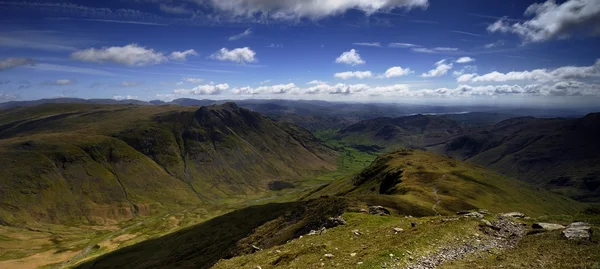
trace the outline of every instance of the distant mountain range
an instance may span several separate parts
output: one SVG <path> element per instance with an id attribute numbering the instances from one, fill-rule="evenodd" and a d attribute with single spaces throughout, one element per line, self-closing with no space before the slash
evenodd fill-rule
<path id="1" fill-rule="evenodd" d="M 479 164 L 501 173 L 568 196 L 581 201 L 596 202 L 600 201 L 600 142 L 600 114 L 593 113 L 581 118 L 546 118 L 520 117 L 508 119 L 511 115 L 483 113 L 468 113 L 442 116 L 421 115 L 393 118 L 378 118 L 359 122 L 339 131 L 336 137 L 344 144 L 359 148 L 382 149 L 392 150 L 401 147 L 408 147 L 426 149 Z M 484 117 L 491 122 L 507 118 L 501 122 L 491 125 L 466 124 L 480 121 Z"/>

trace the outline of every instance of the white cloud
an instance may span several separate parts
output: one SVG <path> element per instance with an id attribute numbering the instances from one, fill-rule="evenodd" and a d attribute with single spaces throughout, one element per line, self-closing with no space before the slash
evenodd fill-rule
<path id="1" fill-rule="evenodd" d="M 412 48 L 412 51 L 416 52 L 425 53 L 435 53 L 435 51 L 431 49 L 420 47 L 416 48 Z"/>
<path id="2" fill-rule="evenodd" d="M 44 82 L 43 84 L 45 85 L 62 86 L 70 85 L 76 83 L 72 80 L 66 79 L 60 79 L 60 80 Z"/>
<path id="3" fill-rule="evenodd" d="M 446 47 L 437 47 L 432 49 L 435 51 L 442 51 L 447 52 L 454 51 L 458 51 L 458 48 Z"/>
<path id="4" fill-rule="evenodd" d="M 477 66 L 471 65 L 466 65 L 460 70 L 458 70 L 453 72 L 453 76 L 458 77 L 464 74 L 469 74 L 476 73 L 477 71 Z"/>
<path id="5" fill-rule="evenodd" d="M 223 48 L 211 55 L 211 58 L 216 59 L 222 61 L 230 61 L 238 63 L 247 63 L 256 62 L 256 53 L 248 47 L 241 48 L 237 48 L 230 50 Z"/>
<path id="6" fill-rule="evenodd" d="M 407 48 L 420 47 L 420 45 L 413 44 L 409 43 L 391 43 L 387 45 L 389 46 L 387 47 L 396 48 Z"/>
<path id="7" fill-rule="evenodd" d="M 240 39 L 251 35 L 252 33 L 251 28 L 249 28 L 244 31 L 244 32 L 234 35 L 230 37 L 229 36 L 229 41 L 232 41 Z"/>
<path id="8" fill-rule="evenodd" d="M 298 89 L 294 83 L 287 84 L 282 84 L 266 86 L 262 86 L 254 88 L 248 86 L 234 89 L 231 91 L 235 94 L 246 95 L 269 94 L 281 94 L 290 93 Z"/>
<path id="9" fill-rule="evenodd" d="M 118 85 L 121 87 L 136 87 L 141 85 L 144 83 L 133 81 L 123 81 Z"/>
<path id="10" fill-rule="evenodd" d="M 489 49 L 497 47 L 500 47 L 504 45 L 506 43 L 502 40 L 497 41 L 492 43 L 489 43 L 484 45 L 484 48 Z"/>
<path id="11" fill-rule="evenodd" d="M 0 91 L 0 100 L 4 101 L 13 100 L 18 98 L 19 97 L 15 95 L 10 93 L 1 93 Z"/>
<path id="12" fill-rule="evenodd" d="M 477 74 L 461 74 L 457 76 L 457 82 L 462 83 L 466 83 L 473 78 Z"/>
<path id="13" fill-rule="evenodd" d="M 317 95 L 324 96 L 338 95 L 362 97 L 382 96 L 387 97 L 404 97 L 411 98 L 432 97 L 445 98 L 447 97 L 510 96 L 588 96 L 586 95 L 600 96 L 600 85 L 567 80 L 551 84 L 509 85 L 482 85 L 474 86 L 461 83 L 460 85 L 454 88 L 437 88 L 429 89 L 425 88 L 413 89 L 410 85 L 404 84 L 394 84 L 390 85 L 374 86 L 363 84 L 349 84 L 339 83 L 335 84 L 321 83 L 315 83 L 305 87 L 298 87 L 293 83 L 268 86 L 252 87 L 248 86 L 231 89 L 231 93 L 245 95 L 276 95 L 295 96 L 304 95 L 313 96 Z"/>
<path id="14" fill-rule="evenodd" d="M 348 72 L 335 73 L 334 76 L 334 77 L 346 80 L 347 79 L 354 78 L 363 79 L 367 78 L 371 78 L 373 75 L 371 71 L 358 71 L 352 72 L 348 71 Z"/>
<path id="15" fill-rule="evenodd" d="M 355 9 L 362 10 L 369 15 L 378 11 L 390 11 L 396 8 L 404 8 L 408 9 L 420 7 L 421 8 L 427 8 L 429 0 L 325 0 L 318 1 L 312 0 L 299 2 L 295 0 L 281 0 L 277 1 L 269 0 L 210 0 L 212 6 L 235 17 L 249 18 L 256 17 L 265 17 L 277 20 L 296 20 L 300 18 L 320 19 L 329 16 L 341 14 L 351 9 Z"/>
<path id="16" fill-rule="evenodd" d="M 7 58 L 3 59 L 0 59 L 0 71 L 1 71 L 13 68 L 20 66 L 33 65 L 34 63 L 35 62 L 31 59 L 27 58 Z"/>
<path id="17" fill-rule="evenodd" d="M 51 64 L 41 63 L 37 63 L 32 66 L 28 66 L 28 68 L 39 70 L 54 72 L 75 73 L 91 75 L 108 76 L 116 76 L 117 74 L 103 70 L 96 69 L 90 68 L 78 67 L 62 65 Z"/>
<path id="18" fill-rule="evenodd" d="M 462 80 L 469 78 L 468 80 L 472 82 L 500 82 L 524 80 L 539 81 L 546 82 L 553 81 L 588 78 L 593 77 L 600 77 L 600 59 L 598 59 L 593 66 L 566 66 L 551 70 L 549 69 L 539 69 L 523 71 L 514 71 L 506 73 L 503 73 L 495 71 L 483 75 L 473 74 L 469 74 L 471 77 L 464 76 Z"/>
<path id="19" fill-rule="evenodd" d="M 203 81 L 204 81 L 203 79 L 199 78 L 184 78 L 184 81 L 188 83 L 195 84 L 199 84 Z"/>
<path id="20" fill-rule="evenodd" d="M 518 22 L 511 24 L 507 20 L 501 19 L 488 26 L 487 31 L 492 32 L 513 33 L 518 35 L 527 42 L 541 42 L 556 38 L 561 39 L 567 38 L 576 33 L 583 33 L 596 36 L 600 34 L 600 5 L 600 1 L 594 0 L 568 0 L 558 5 L 555 0 L 549 0 L 543 3 L 535 3 L 529 6 L 525 11 L 525 15 L 533 15 L 532 19 L 522 22 Z"/>
<path id="21" fill-rule="evenodd" d="M 356 42 L 358 43 L 353 43 L 353 45 L 361 46 L 376 47 L 381 47 L 381 44 L 378 42 Z"/>
<path id="22" fill-rule="evenodd" d="M 270 78 L 269 80 L 265 80 L 258 83 L 262 85 L 271 83 L 271 82 Z"/>
<path id="23" fill-rule="evenodd" d="M 169 59 L 164 54 L 145 47 L 138 46 L 137 44 L 130 44 L 122 47 L 105 47 L 100 49 L 92 48 L 74 52 L 70 55 L 74 59 L 82 61 L 100 63 L 109 62 L 132 66 L 144 66 L 157 64 L 165 62 Z"/>
<path id="24" fill-rule="evenodd" d="M 327 84 L 327 82 L 318 80 L 313 80 L 307 83 L 309 85 L 314 85 Z"/>
<path id="25" fill-rule="evenodd" d="M 437 77 L 445 75 L 451 68 L 452 70 L 453 64 L 451 63 L 447 64 L 445 60 L 441 60 L 435 63 L 436 67 L 436 68 L 431 70 L 426 73 L 423 73 L 421 76 L 425 78 Z"/>
<path id="26" fill-rule="evenodd" d="M 455 61 L 457 62 L 455 63 L 461 63 L 459 64 L 474 62 L 475 60 L 474 58 L 468 57 L 461 57 Z"/>
<path id="27" fill-rule="evenodd" d="M 221 84 L 216 84 L 211 83 L 211 84 L 204 85 L 200 85 L 191 89 L 177 89 L 173 91 L 174 94 L 185 95 L 185 94 L 204 95 L 217 95 L 223 93 L 221 92 L 230 88 L 230 87 L 227 83 Z"/>
<path id="28" fill-rule="evenodd" d="M 399 66 L 395 66 L 388 69 L 384 74 L 385 78 L 389 78 L 403 76 L 413 73 L 415 73 L 409 68 L 403 68 Z"/>
<path id="29" fill-rule="evenodd" d="M 184 6 L 179 6 L 164 4 L 165 3 L 161 4 L 160 5 L 160 10 L 166 13 L 178 15 L 189 15 L 193 14 L 193 11 L 189 9 L 188 9 Z"/>
<path id="30" fill-rule="evenodd" d="M 282 48 L 285 46 L 282 44 L 274 44 L 274 43 L 267 46 L 269 48 Z"/>
<path id="31" fill-rule="evenodd" d="M 344 52 L 336 59 L 335 63 L 342 63 L 352 65 L 352 66 L 357 65 L 364 64 L 365 62 L 354 48 L 349 51 Z"/>
<path id="32" fill-rule="evenodd" d="M 191 49 L 181 52 L 179 51 L 176 51 L 171 53 L 169 57 L 172 60 L 179 61 L 183 61 L 187 60 L 187 57 L 190 56 L 197 56 L 198 54 L 195 50 Z"/>
<path id="33" fill-rule="evenodd" d="M 133 100 L 138 99 L 138 96 L 126 95 L 127 96 L 116 95 L 118 96 L 113 96 L 112 99 L 119 100 L 119 101 L 124 100 Z"/>
<path id="34" fill-rule="evenodd" d="M 426 53 L 437 53 L 450 52 L 454 52 L 458 51 L 458 48 L 444 47 L 437 47 L 430 49 L 431 48 L 419 47 L 412 47 L 411 50 L 415 52 Z"/>

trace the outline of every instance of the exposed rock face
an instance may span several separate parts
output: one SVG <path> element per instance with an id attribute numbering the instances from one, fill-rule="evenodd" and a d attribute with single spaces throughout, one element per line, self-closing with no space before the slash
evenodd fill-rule
<path id="1" fill-rule="evenodd" d="M 564 237 L 570 240 L 589 240 L 591 237 L 591 225 L 587 223 L 581 222 L 577 222 L 570 224 L 562 233 Z"/>
<path id="2" fill-rule="evenodd" d="M 475 218 L 482 218 L 484 217 L 481 213 L 477 212 L 472 212 L 465 214 L 464 217 Z"/>
<path id="3" fill-rule="evenodd" d="M 369 214 L 374 215 L 384 216 L 388 216 L 391 214 L 389 210 L 381 206 L 370 206 L 369 209 Z"/>
<path id="4" fill-rule="evenodd" d="M 518 212 L 509 212 L 511 213 L 505 213 L 500 215 L 503 217 L 520 218 L 524 218 L 525 216 L 525 214 Z"/>
<path id="5" fill-rule="evenodd" d="M 565 226 L 559 224 L 547 223 L 534 223 L 532 226 L 533 229 L 542 229 L 547 231 L 560 230 L 565 229 Z"/>
<path id="6" fill-rule="evenodd" d="M 346 221 L 340 216 L 336 217 L 331 217 L 326 220 L 323 224 L 323 227 L 327 229 L 329 229 L 342 225 L 346 225 Z"/>

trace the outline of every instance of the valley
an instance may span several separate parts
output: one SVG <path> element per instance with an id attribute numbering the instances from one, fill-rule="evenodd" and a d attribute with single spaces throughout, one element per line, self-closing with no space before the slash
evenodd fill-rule
<path id="1" fill-rule="evenodd" d="M 531 234 L 533 222 L 549 221 L 564 224 L 580 221 L 599 224 L 593 206 L 562 196 L 580 192 L 577 185 L 570 185 L 572 193 L 561 192 L 544 181 L 518 180 L 520 173 L 512 174 L 479 158 L 511 147 L 524 151 L 541 142 L 547 147 L 576 150 L 578 146 L 566 146 L 562 139 L 584 134 L 593 135 L 596 117 L 592 114 L 580 119 L 505 119 L 508 115 L 483 113 L 402 116 L 397 118 L 352 119 L 340 120 L 335 115 L 297 116 L 284 105 L 261 104 L 253 109 L 271 109 L 269 118 L 233 103 L 199 107 L 174 105 L 88 104 L 70 103 L 19 107 L 0 111 L 0 147 L 3 170 L 0 215 L 0 267 L 15 268 L 253 268 L 318 268 L 322 267 L 393 268 L 430 268 L 457 265 L 468 260 L 484 266 L 507 264 L 515 257 L 514 251 L 532 251 L 540 242 L 562 246 L 568 242 L 555 232 Z M 528 218 L 510 220 L 511 226 L 522 227 L 517 241 L 504 241 L 485 229 L 481 223 L 507 223 L 501 213 L 522 211 Z M 528 141 L 528 124 L 539 124 L 562 134 Z M 593 264 L 598 244 L 595 239 L 586 245 L 571 246 L 587 257 L 579 261 L 582 266 Z M 578 160 L 594 170 L 594 156 L 582 155 Z M 557 268 L 572 261 L 565 257 L 546 261 Z M 477 212 L 484 209 L 485 215 L 466 218 L 456 212 Z M 369 214 L 374 204 L 390 214 Z M 504 157 L 507 162 L 524 164 Z"/>

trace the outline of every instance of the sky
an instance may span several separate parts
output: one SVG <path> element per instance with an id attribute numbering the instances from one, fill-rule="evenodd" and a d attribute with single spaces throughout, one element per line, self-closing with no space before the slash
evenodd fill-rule
<path id="1" fill-rule="evenodd" d="M 515 0 L 198 0 L 0 1 L 0 102 L 64 97 L 129 99 L 170 101 L 179 98 L 212 99 L 296 99 L 360 102 L 406 102 L 440 104 L 498 104 L 564 106 L 586 106 L 600 103 L 600 0 L 535 1 Z"/>

